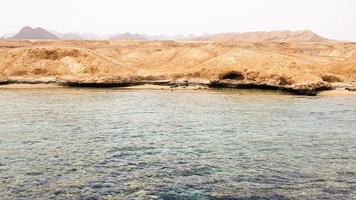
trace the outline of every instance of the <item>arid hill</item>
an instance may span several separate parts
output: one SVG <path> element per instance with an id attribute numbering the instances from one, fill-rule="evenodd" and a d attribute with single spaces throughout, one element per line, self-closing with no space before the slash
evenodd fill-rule
<path id="1" fill-rule="evenodd" d="M 28 26 L 23 28 L 22 28 L 19 33 L 9 39 L 13 39 L 21 40 L 26 39 L 30 39 L 47 40 L 53 40 L 60 39 L 55 35 L 42 28 L 36 28 L 34 29 Z"/>
<path id="2" fill-rule="evenodd" d="M 328 39 L 322 37 L 316 34 L 309 30 L 303 31 L 282 31 L 260 32 L 256 32 L 234 33 L 223 33 L 203 36 L 194 38 L 193 40 L 204 41 L 235 41 L 258 42 L 318 42 L 327 41 Z"/>
<path id="3" fill-rule="evenodd" d="M 50 82 L 73 86 L 109 87 L 145 84 L 192 85 L 196 84 L 215 87 L 256 88 L 285 90 L 300 94 L 315 95 L 318 90 L 329 89 L 333 86 L 347 85 L 356 81 L 356 43 L 336 43 L 324 42 L 306 43 L 264 42 L 260 43 L 244 42 L 183 42 L 161 41 L 10 41 L 0 41 L 0 80 L 3 84 L 10 83 L 45 83 Z"/>

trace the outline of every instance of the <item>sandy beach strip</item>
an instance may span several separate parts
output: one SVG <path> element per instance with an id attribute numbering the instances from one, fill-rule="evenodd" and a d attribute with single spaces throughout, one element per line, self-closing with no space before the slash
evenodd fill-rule
<path id="1" fill-rule="evenodd" d="M 63 86 L 59 86 L 61 85 L 50 83 L 52 84 L 44 84 L 40 83 L 42 84 L 10 84 L 0 85 L 0 89 L 33 89 L 50 88 L 63 88 Z"/>

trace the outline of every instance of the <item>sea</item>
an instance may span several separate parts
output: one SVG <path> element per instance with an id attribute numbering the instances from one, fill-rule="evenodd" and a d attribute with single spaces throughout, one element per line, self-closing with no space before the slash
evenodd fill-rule
<path id="1" fill-rule="evenodd" d="M 0 90 L 0 199 L 80 199 L 84 200 L 119 199 L 208 200 L 240 200 L 335 199 L 356 199 L 356 96 L 299 96 L 278 92 L 251 90 L 234 90 L 230 89 L 204 90 L 118 89 L 56 88 L 9 88 Z"/>

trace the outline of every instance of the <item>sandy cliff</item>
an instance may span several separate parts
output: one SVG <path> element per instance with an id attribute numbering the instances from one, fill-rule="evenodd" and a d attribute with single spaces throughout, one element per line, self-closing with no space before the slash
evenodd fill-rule
<path id="1" fill-rule="evenodd" d="M 333 85 L 345 85 L 356 80 L 356 44 L 350 43 L 334 43 L 326 42 L 312 43 L 238 42 L 184 42 L 162 41 L 6 41 L 2 40 L 0 44 L 0 82 L 4 83 L 27 82 L 53 82 L 73 86 L 118 86 L 135 85 L 147 83 L 162 84 L 202 84 L 213 87 L 261 88 L 286 90 L 299 94 L 315 95 L 318 90 L 328 89 Z"/>

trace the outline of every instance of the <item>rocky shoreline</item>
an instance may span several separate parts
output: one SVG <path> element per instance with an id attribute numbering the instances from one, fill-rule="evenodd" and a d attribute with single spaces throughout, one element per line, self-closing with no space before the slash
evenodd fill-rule
<path id="1" fill-rule="evenodd" d="M 322 85 L 317 87 L 313 86 L 296 88 L 261 84 L 245 83 L 234 83 L 230 81 L 217 81 L 206 83 L 197 82 L 181 81 L 171 81 L 167 80 L 157 81 L 149 81 L 121 82 L 87 82 L 63 80 L 27 80 L 1 80 L 0 85 L 28 84 L 32 85 L 41 84 L 52 84 L 64 87 L 81 88 L 122 88 L 140 86 L 146 85 L 161 86 L 172 88 L 183 87 L 181 88 L 191 87 L 204 88 L 221 89 L 225 88 L 236 89 L 253 89 L 264 90 L 279 91 L 297 95 L 316 96 L 319 92 L 324 91 L 336 89 L 330 85 Z M 356 91 L 354 88 L 345 88 L 345 90 L 352 91 Z"/>

